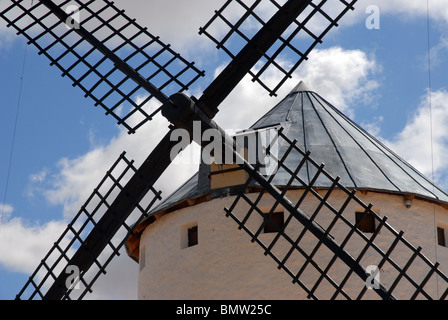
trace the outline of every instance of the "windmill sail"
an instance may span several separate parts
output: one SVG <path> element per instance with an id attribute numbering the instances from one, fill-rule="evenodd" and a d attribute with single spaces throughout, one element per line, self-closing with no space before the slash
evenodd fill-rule
<path id="1" fill-rule="evenodd" d="M 35 2 L 11 0 L 9 6 L 0 13 L 1 17 L 22 34 L 68 78 L 98 105 L 102 107 L 132 133 L 154 116 L 163 107 L 150 107 L 148 103 L 153 97 L 163 104 L 165 115 L 172 123 L 177 122 L 188 128 L 195 117 L 209 124 L 219 105 L 261 58 L 267 60 L 257 73 L 252 72 L 253 78 L 267 88 L 261 77 L 271 65 L 284 72 L 285 78 L 269 92 L 273 94 L 306 57 L 309 52 L 351 7 L 356 0 L 349 2 L 341 0 L 335 15 L 326 13 L 325 0 L 317 4 L 308 0 L 282 1 L 255 1 L 250 10 L 241 0 L 235 2 L 249 11 L 238 22 L 232 26 L 227 38 L 232 36 L 243 22 L 255 19 L 261 27 L 253 37 L 243 37 L 243 48 L 235 55 L 231 53 L 232 60 L 228 67 L 207 87 L 199 100 L 180 95 L 170 95 L 187 89 L 203 73 L 138 24 L 107 0 L 73 1 L 58 1 L 42 0 Z M 90 290 L 93 283 L 118 251 L 127 236 L 120 236 L 117 245 L 112 239 L 121 227 L 129 231 L 128 223 L 124 224 L 136 207 L 142 216 L 160 195 L 152 186 L 171 162 L 170 152 L 174 144 L 168 132 L 138 170 L 123 156 L 117 163 L 126 163 L 123 173 L 132 173 L 128 183 L 121 180 L 122 174 L 106 176 L 105 181 L 112 182 L 112 188 L 100 193 L 96 190 L 30 279 L 18 297 L 54 299 L 71 298 L 72 287 L 66 283 L 70 276 L 70 267 L 77 267 L 83 288 L 80 299 Z M 314 40 L 305 50 L 298 50 L 291 42 L 302 29 Z M 279 67 L 284 50 L 294 52 L 299 58 L 290 69 Z M 277 12 L 265 21 L 256 9 L 269 2 Z M 323 31 L 312 31 L 310 23 L 314 17 L 326 18 L 328 24 Z M 202 31 L 208 34 L 213 21 L 219 18 L 225 21 L 222 14 L 229 1 Z M 136 104 L 135 97 L 141 91 L 150 96 L 141 103 Z M 105 263 L 97 260 L 106 248 L 111 251 Z M 149 190 L 152 194 L 148 206 L 139 204 Z M 92 266 L 99 267 L 91 276 L 87 274 Z M 193 116 L 188 119 L 178 119 L 179 114 Z M 220 47 L 229 44 L 226 39 L 218 42 Z M 87 205 L 93 205 L 93 211 L 84 211 Z M 173 104 L 174 98 L 181 98 L 179 105 Z M 121 115 L 123 104 L 127 110 Z M 186 105 L 188 110 L 179 110 Z"/>
<path id="2" fill-rule="evenodd" d="M 0 13 L 1 17 L 20 34 L 26 37 L 29 44 L 33 44 L 50 62 L 62 71 L 62 76 L 67 77 L 78 87 L 95 102 L 95 106 L 101 106 L 121 124 L 132 133 L 153 117 L 161 108 L 149 106 L 148 102 L 154 97 L 163 103 L 167 101 L 166 95 L 185 90 L 204 73 L 186 60 L 146 29 L 137 24 L 135 20 L 128 17 L 123 10 L 119 10 L 112 1 L 104 0 L 51 1 L 47 0 L 33 1 L 21 1 L 8 1 L 12 3 Z M 137 103 L 135 99 L 137 95 L 146 95 L 145 99 Z"/>
<path id="3" fill-rule="evenodd" d="M 334 177 L 326 171 L 325 166 L 314 161 L 311 153 L 302 151 L 297 142 L 289 139 L 280 129 L 278 143 L 286 148 L 280 159 L 276 159 L 278 170 L 267 178 L 258 173 L 256 169 L 246 163 L 241 166 L 251 174 L 244 187 L 258 183 L 259 187 L 257 194 L 247 194 L 240 192 L 231 206 L 225 209 L 226 215 L 232 218 L 250 237 L 252 242 L 259 244 L 267 255 L 276 261 L 278 268 L 283 270 L 313 299 L 373 299 L 379 297 L 383 299 L 395 299 L 397 294 L 401 299 L 446 299 L 448 294 L 448 278 L 439 268 L 439 263 L 433 263 L 425 256 L 421 247 L 416 247 L 406 239 L 403 231 L 397 231 L 387 222 L 387 216 L 380 216 L 372 208 L 372 204 L 365 204 L 356 194 L 356 189 L 347 189 L 340 181 L 340 177 Z M 267 240 L 260 236 L 267 225 L 275 232 L 275 236 Z M 360 208 L 357 220 L 353 221 L 353 217 L 347 214 L 346 209 L 354 206 Z M 277 178 L 278 174 L 286 184 L 279 189 L 272 182 Z M 270 208 L 261 207 L 261 199 L 271 199 L 273 204 Z M 273 217 L 277 211 L 282 211 L 285 215 L 281 224 Z M 372 227 L 367 234 L 365 222 L 369 219 Z M 326 188 L 318 190 L 316 185 L 327 185 Z M 300 193 L 292 194 L 290 190 L 301 189 Z M 255 217 L 263 217 L 261 225 Z M 383 276 L 379 277 L 380 270 Z"/>
<path id="4" fill-rule="evenodd" d="M 304 0 L 295 2 L 303 4 L 303 9 L 300 14 L 276 40 L 272 47 L 267 50 L 261 50 L 263 55 L 254 68 L 248 72 L 252 78 L 268 91 L 271 95 L 275 95 L 278 90 L 304 60 L 308 59 L 308 55 L 317 44 L 321 43 L 323 38 L 333 27 L 337 26 L 339 21 L 349 10 L 353 10 L 357 0 L 348 1 L 344 0 L 335 1 L 319 0 Z M 249 1 L 235 0 L 228 0 L 215 14 L 205 26 L 200 29 L 200 33 L 205 35 L 215 43 L 218 48 L 223 50 L 229 57 L 234 58 L 240 51 L 243 46 L 253 40 L 256 32 L 266 26 L 268 19 L 276 12 L 280 11 L 281 5 L 286 1 L 270 0 L 255 0 Z M 281 74 L 280 80 L 271 81 L 266 78 L 276 73 Z"/>
<path id="5" fill-rule="evenodd" d="M 82 299 L 90 292 L 94 283 L 101 275 L 106 273 L 106 268 L 115 256 L 120 254 L 121 249 L 131 231 L 131 226 L 145 217 L 148 211 L 160 198 L 160 191 L 156 191 L 151 185 L 146 186 L 149 192 L 145 199 L 137 199 L 137 193 L 126 195 L 134 205 L 126 204 L 130 208 L 136 208 L 127 214 L 120 212 L 114 212 L 110 209 L 120 196 L 122 190 L 126 189 L 137 171 L 133 161 L 128 160 L 123 152 L 112 166 L 59 238 L 40 263 L 23 288 L 17 296 L 17 299 Z"/>

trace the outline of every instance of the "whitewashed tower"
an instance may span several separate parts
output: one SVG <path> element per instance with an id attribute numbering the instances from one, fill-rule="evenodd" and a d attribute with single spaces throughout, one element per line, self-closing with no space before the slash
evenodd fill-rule
<path id="1" fill-rule="evenodd" d="M 226 166 L 201 164 L 199 171 L 154 210 L 151 215 L 134 228 L 136 233 L 127 242 L 128 255 L 140 263 L 138 297 L 142 299 L 305 299 L 310 296 L 278 267 L 279 263 L 264 255 L 264 250 L 250 239 L 246 233 L 238 229 L 234 221 L 226 216 L 223 207 L 230 207 L 248 176 L 235 165 Z M 448 264 L 448 251 L 445 240 L 448 227 L 448 195 L 414 168 L 301 82 L 279 103 L 253 125 L 251 129 L 258 131 L 281 126 L 288 139 L 297 139 L 297 145 L 305 152 L 309 151 L 316 162 L 325 164 L 325 170 L 334 176 L 338 176 L 342 185 L 349 189 L 358 189 L 357 197 L 367 204 L 371 203 L 376 213 L 387 218 L 387 222 L 399 230 L 403 230 L 407 240 L 420 246 L 428 258 L 441 262 L 441 268 L 445 271 Z M 351 201 L 344 210 L 344 218 L 359 224 L 358 229 L 368 236 L 378 228 L 378 223 L 366 216 L 361 219 L 362 208 Z M 305 236 L 299 248 L 314 255 L 312 260 L 328 263 L 329 255 L 325 253 L 311 253 L 317 244 Z M 391 286 L 397 276 L 387 263 L 378 269 L 381 282 Z M 321 178 L 312 182 L 313 190 L 324 197 L 331 185 Z M 286 194 L 288 198 L 298 200 L 306 192 L 300 185 L 292 183 Z M 266 225 L 259 236 L 260 241 L 268 243 L 276 236 L 276 229 Z M 288 218 L 279 205 L 272 219 L 279 228 Z M 306 271 L 301 275 L 302 283 L 312 287 L 318 277 L 311 271 Z M 288 184 L 288 176 L 279 172 L 272 181 L 279 189 Z M 336 240 L 343 239 L 348 230 L 336 225 L 329 234 Z M 304 181 L 311 182 L 314 175 L 313 168 L 305 166 L 299 174 Z M 306 212 L 315 212 L 316 202 L 306 198 L 299 207 Z M 344 201 L 343 191 L 334 190 L 328 199 L 336 204 Z M 374 253 L 367 252 L 363 261 L 371 265 L 382 264 Z M 257 207 L 268 211 L 274 200 L 270 197 L 263 197 Z M 258 185 L 249 183 L 245 191 L 247 197 L 256 198 Z M 288 262 L 292 268 L 311 263 L 291 256 Z M 323 283 L 312 293 L 326 299 L 325 291 L 330 282 Z M 331 219 L 323 210 L 318 216 L 320 225 L 329 226 Z M 387 232 L 379 231 L 375 241 L 380 245 L 387 242 Z M 437 296 L 437 277 L 425 288 Z M 339 266 L 335 265 L 327 272 L 330 278 L 338 278 Z M 418 266 L 406 271 L 417 277 L 426 272 Z M 248 225 L 260 226 L 264 219 L 259 216 L 248 221 Z M 353 240 L 345 248 L 361 251 L 361 244 Z M 398 298 L 408 298 L 407 287 L 403 284 L 403 289 L 395 294 Z M 297 167 L 301 159 L 288 159 L 292 169 Z M 278 152 L 279 159 L 286 151 L 286 146 L 280 145 Z M 365 294 L 367 298 L 377 298 L 370 289 Z M 350 292 L 352 284 L 348 280 L 344 289 Z M 406 255 L 400 256 L 398 247 L 398 255 L 394 259 L 410 259 Z M 287 228 L 295 228 L 290 222 Z"/>
<path id="2" fill-rule="evenodd" d="M 230 93 L 248 74 L 273 96 L 343 16 L 353 9 L 357 0 L 341 0 L 336 9 L 325 0 L 256 1 L 249 7 L 241 1 L 227 1 L 199 31 L 229 55 L 230 62 L 204 89 L 199 98 L 184 94 L 205 73 L 116 7 L 112 1 L 41 1 L 6 1 L 0 12 L 0 17 L 31 44 L 77 88 L 132 134 L 160 113 L 171 123 L 168 131 L 138 168 L 122 152 L 36 268 L 16 298 L 21 299 L 81 299 L 91 292 L 93 285 L 125 243 L 130 256 L 140 263 L 139 298 L 249 299 L 272 298 L 384 298 L 448 298 L 448 277 L 441 271 L 446 260 L 445 242 L 447 194 L 316 94 L 300 83 L 287 97 L 251 127 L 242 144 L 238 144 L 225 134 L 217 137 L 222 147 L 234 154 L 237 164 L 201 164 L 198 173 L 156 208 L 151 206 L 162 198 L 154 185 L 172 162 L 173 141 L 171 134 L 179 129 L 194 133 L 194 120 L 208 130 L 222 131 L 213 119 Z M 249 164 L 254 145 L 257 150 L 266 150 L 273 162 L 263 163 L 264 156 Z M 273 131 L 279 140 L 271 146 L 263 145 L 263 140 L 249 140 Z M 283 75 L 277 84 L 265 80 L 272 71 Z M 159 107 L 153 111 L 149 102 L 153 97 Z M 235 16 L 235 6 L 239 6 L 241 17 Z M 84 288 L 74 291 L 75 281 Z"/>

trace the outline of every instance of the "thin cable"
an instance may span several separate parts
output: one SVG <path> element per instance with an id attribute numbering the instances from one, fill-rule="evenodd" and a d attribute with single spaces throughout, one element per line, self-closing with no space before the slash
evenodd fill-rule
<path id="1" fill-rule="evenodd" d="M 430 31 L 430 27 L 429 4 L 429 0 L 427 0 L 427 47 L 428 55 L 427 53 L 428 59 L 428 94 L 429 104 L 430 126 L 430 139 L 431 161 L 431 169 L 432 181 L 434 182 L 434 158 L 433 137 L 433 126 L 432 103 L 432 84 L 431 77 L 432 79 L 431 72 L 431 62 Z M 434 191 L 434 184 L 433 189 Z"/>
<path id="2" fill-rule="evenodd" d="M 432 182 L 433 194 L 435 194 L 435 189 L 434 182 L 435 184 L 434 163 L 434 155 L 433 132 L 433 120 L 432 99 L 431 60 L 431 53 L 430 30 L 430 15 L 429 0 L 426 1 L 427 7 L 427 44 L 428 82 L 428 100 L 429 104 L 430 138 L 431 167 L 431 178 Z M 434 246 L 435 252 L 435 256 L 436 262 L 438 259 L 438 237 L 437 226 L 436 207 L 434 203 L 432 204 L 433 210 Z M 438 278 L 436 284 L 437 296 L 439 296 L 439 291 Z"/>
<path id="3" fill-rule="evenodd" d="M 0 232 L 2 227 L 5 215 L 6 215 L 6 205 L 10 176 L 12 166 L 14 151 L 17 130 L 19 119 L 20 108 L 22 95 L 22 91 L 24 79 L 25 65 L 26 67 L 27 49 L 28 47 L 25 43 L 25 48 L 23 57 L 21 74 L 20 78 L 18 98 L 17 101 L 15 117 L 13 131 L 11 146 L 9 156 L 9 160 L 7 172 L 5 191 L 4 193 L 2 205 L 0 212 Z"/>
<path id="4" fill-rule="evenodd" d="M 22 63 L 22 67 L 20 79 L 18 99 L 17 101 L 15 118 L 14 123 L 12 140 L 9 159 L 6 182 L 4 195 L 2 205 L 0 209 L 0 231 L 1 231 L 3 224 L 5 214 L 6 210 L 6 203 L 10 176 L 14 151 L 16 134 L 18 125 L 20 107 L 21 103 L 24 74 L 25 70 L 28 47 L 29 46 L 25 44 L 24 52 L 23 57 Z M 33 5 L 35 0 L 31 0 L 30 9 Z M 28 24 L 30 21 L 30 17 L 28 17 Z"/>

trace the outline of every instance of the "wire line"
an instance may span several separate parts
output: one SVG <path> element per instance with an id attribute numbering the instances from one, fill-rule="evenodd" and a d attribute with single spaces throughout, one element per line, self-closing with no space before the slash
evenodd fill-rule
<path id="1" fill-rule="evenodd" d="M 431 64 L 431 52 L 430 29 L 430 11 L 429 0 L 427 0 L 426 5 L 427 17 L 426 15 L 427 23 L 427 52 L 428 74 L 428 91 L 429 113 L 430 139 L 431 166 L 431 177 L 433 189 L 433 193 L 435 197 L 435 189 L 434 182 L 435 184 L 434 163 L 434 154 L 433 121 L 432 95 L 432 87 Z M 434 242 L 434 246 L 436 262 L 438 259 L 438 237 L 437 226 L 436 207 L 434 203 L 432 204 L 433 210 L 433 222 Z M 439 297 L 439 289 L 438 280 L 437 278 L 436 283 L 437 296 Z"/>
<path id="2" fill-rule="evenodd" d="M 16 110 L 13 129 L 12 139 L 10 151 L 9 156 L 9 161 L 8 165 L 6 181 L 5 190 L 3 197 L 2 206 L 0 212 L 0 232 L 3 225 L 5 214 L 6 216 L 6 206 L 7 196 L 12 165 L 15 145 L 16 136 L 19 119 L 20 108 L 22 96 L 22 90 L 23 86 L 25 69 L 27 56 L 28 47 L 25 43 L 24 53 L 22 63 L 22 67 L 19 86 L 19 90 L 17 102 L 16 106 Z"/>

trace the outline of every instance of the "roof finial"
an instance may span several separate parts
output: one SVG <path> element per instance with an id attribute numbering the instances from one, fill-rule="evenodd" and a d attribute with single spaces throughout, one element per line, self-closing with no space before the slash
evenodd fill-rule
<path id="1" fill-rule="evenodd" d="M 291 90 L 290 94 L 300 92 L 313 91 L 302 81 L 301 81 Z"/>

